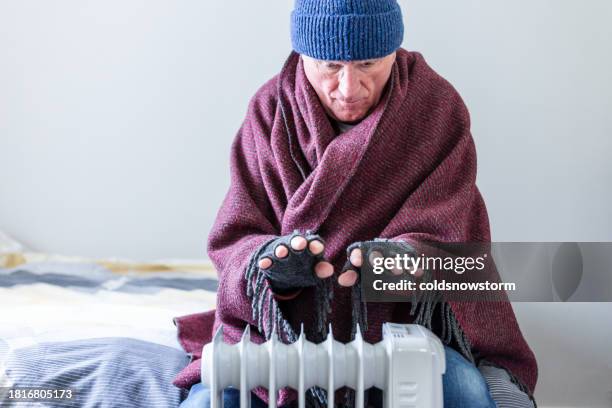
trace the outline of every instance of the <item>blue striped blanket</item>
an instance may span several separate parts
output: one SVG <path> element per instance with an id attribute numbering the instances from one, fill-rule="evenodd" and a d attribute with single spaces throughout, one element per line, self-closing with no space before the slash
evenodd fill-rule
<path id="1" fill-rule="evenodd" d="M 67 262 L 36 262 L 0 269 L 0 406 L 140 407 L 176 407 L 186 395 L 171 384 L 173 377 L 190 360 L 178 344 L 172 318 L 209 309 L 215 306 L 217 279 L 211 267 L 199 271 L 183 270 L 179 267 L 158 270 L 121 268 L 116 271 L 99 263 Z M 30 400 L 18 403 L 15 391 L 28 389 L 71 390 L 72 398 Z"/>

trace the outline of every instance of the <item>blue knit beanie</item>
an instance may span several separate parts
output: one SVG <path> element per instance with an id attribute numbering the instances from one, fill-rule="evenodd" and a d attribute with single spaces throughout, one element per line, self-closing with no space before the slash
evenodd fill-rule
<path id="1" fill-rule="evenodd" d="M 297 52 L 317 59 L 342 61 L 371 59 L 383 57 L 399 48 L 403 39 L 403 22 L 400 8 L 396 0 L 295 0 L 295 8 L 291 15 L 291 36 L 293 49 Z"/>

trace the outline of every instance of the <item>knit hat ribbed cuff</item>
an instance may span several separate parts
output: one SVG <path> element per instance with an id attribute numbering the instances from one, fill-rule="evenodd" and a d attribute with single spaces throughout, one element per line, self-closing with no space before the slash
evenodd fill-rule
<path id="1" fill-rule="evenodd" d="M 403 20 L 399 6 L 396 2 L 391 9 L 385 12 L 373 14 L 306 14 L 294 9 L 291 15 L 291 36 L 293 49 L 297 52 L 321 60 L 332 60 L 343 61 L 372 59 L 386 56 L 399 48 L 403 39 Z"/>

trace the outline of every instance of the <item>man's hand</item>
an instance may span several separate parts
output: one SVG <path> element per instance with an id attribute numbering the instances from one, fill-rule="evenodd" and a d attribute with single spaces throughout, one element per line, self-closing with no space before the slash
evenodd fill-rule
<path id="1" fill-rule="evenodd" d="M 355 285 L 360 277 L 363 264 L 363 252 L 361 248 L 361 242 L 357 242 L 352 244 L 347 248 L 348 260 L 338 278 L 338 282 L 341 286 L 348 287 Z M 371 265 L 375 264 L 375 259 L 387 256 L 394 256 L 407 250 L 403 248 L 404 243 L 398 243 L 390 241 L 367 241 L 367 243 L 372 243 L 376 242 L 377 245 L 381 246 L 381 250 L 372 250 L 369 255 L 368 260 Z M 398 268 L 394 268 L 389 271 L 393 274 L 398 276 L 406 271 Z M 419 269 L 412 275 L 417 278 L 421 277 L 424 273 L 422 269 Z M 384 251 L 387 255 L 383 254 Z"/>
<path id="2" fill-rule="evenodd" d="M 356 283 L 360 275 L 361 269 L 363 265 L 363 252 L 359 246 L 357 246 L 349 250 L 348 262 L 343 271 L 338 278 L 338 282 L 341 286 L 350 287 Z M 378 251 L 371 251 L 368 262 L 373 263 L 375 258 L 382 257 L 382 253 Z M 350 246 L 356 245 L 354 244 Z"/>
<path id="3" fill-rule="evenodd" d="M 296 230 L 292 235 L 280 237 L 268 244 L 267 248 L 258 260 L 258 266 L 265 274 L 274 290 L 283 291 L 304 287 L 315 286 L 317 278 L 322 279 L 328 278 L 333 275 L 333 265 L 323 259 L 324 243 L 320 236 L 313 234 L 308 231 L 303 235 Z"/>

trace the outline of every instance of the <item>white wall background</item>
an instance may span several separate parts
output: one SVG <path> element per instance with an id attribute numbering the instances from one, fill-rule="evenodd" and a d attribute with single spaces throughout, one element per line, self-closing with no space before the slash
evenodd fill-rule
<path id="1" fill-rule="evenodd" d="M 228 149 L 254 90 L 279 70 L 290 49 L 288 16 L 292 1 L 235 0 L 230 2 L 138 0 L 76 0 L 36 1 L 7 0 L 0 2 L 0 229 L 38 251 L 98 257 L 116 256 L 139 259 L 203 257 L 206 237 L 229 182 Z M 470 109 L 479 157 L 479 184 L 489 209 L 495 241 L 612 241 L 612 78 L 612 2 L 605 0 L 566 0 L 460 1 L 402 0 L 406 25 L 405 48 L 421 51 L 432 66 L 458 88 Z M 541 363 L 540 398 L 550 406 L 612 406 L 612 358 L 602 340 L 612 337 L 611 305 L 524 305 L 517 305 L 520 321 Z M 548 330 L 556 324 L 558 332 Z"/>
<path id="2" fill-rule="evenodd" d="M 252 94 L 263 82 L 277 72 L 289 51 L 288 16 L 293 4 L 289 1 L 75 1 L 2 1 L 0 5 L 0 228 L 36 250 L 94 256 L 119 256 L 143 259 L 166 257 L 203 257 L 206 237 L 228 183 L 228 150 Z M 611 3 L 607 0 L 435 1 L 402 1 L 406 23 L 405 48 L 422 51 L 432 66 L 456 86 L 470 108 L 479 157 L 479 183 L 488 206 L 495 240 L 612 240 L 612 164 L 612 95 Z"/>

